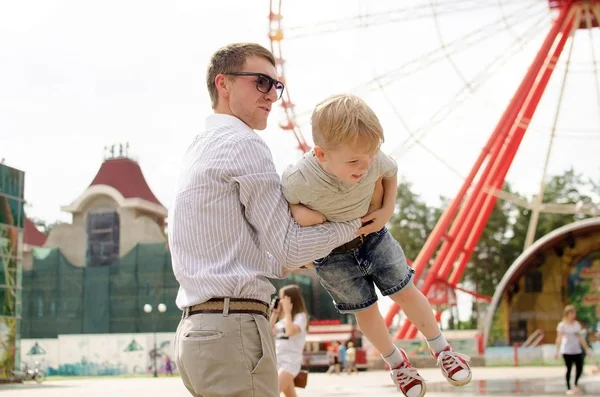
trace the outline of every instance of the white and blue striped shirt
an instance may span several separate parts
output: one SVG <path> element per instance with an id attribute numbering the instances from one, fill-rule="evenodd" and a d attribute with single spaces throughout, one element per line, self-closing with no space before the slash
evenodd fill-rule
<path id="1" fill-rule="evenodd" d="M 328 255 L 332 249 L 356 237 L 355 232 L 361 225 L 359 219 L 345 223 L 327 223 L 312 227 L 301 227 L 291 217 L 287 202 L 283 196 L 279 176 L 276 171 L 269 148 L 257 134 L 239 119 L 229 115 L 217 114 L 208 117 L 206 131 L 198 135 L 186 153 L 174 200 L 169 211 L 168 236 L 174 274 L 180 285 L 176 303 L 180 309 L 204 302 L 214 297 L 225 297 L 255 299 L 267 302 L 275 290 L 266 277 L 281 278 L 287 275 L 286 269 L 297 268 L 313 260 Z"/>

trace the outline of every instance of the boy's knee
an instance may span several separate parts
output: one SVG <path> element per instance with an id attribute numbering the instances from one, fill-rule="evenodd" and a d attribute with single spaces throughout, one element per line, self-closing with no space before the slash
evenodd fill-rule
<path id="1" fill-rule="evenodd" d="M 405 287 L 394 293 L 390 296 L 393 300 L 394 298 L 403 299 L 411 299 L 416 296 L 414 295 L 417 294 L 421 294 L 420 290 L 418 290 L 414 284 L 415 283 L 409 282 Z"/>
<path id="2" fill-rule="evenodd" d="M 354 313 L 355 317 L 358 319 L 356 320 L 364 319 L 368 319 L 370 320 L 374 317 L 381 316 L 381 313 L 377 304 L 374 304 L 364 309 L 358 311 Z"/>

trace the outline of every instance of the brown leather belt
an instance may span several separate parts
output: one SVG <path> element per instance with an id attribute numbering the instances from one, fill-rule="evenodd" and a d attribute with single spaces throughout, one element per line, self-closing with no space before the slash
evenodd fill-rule
<path id="1" fill-rule="evenodd" d="M 337 247 L 330 252 L 333 254 L 342 253 L 350 251 L 359 247 L 364 243 L 364 236 L 360 236 L 342 245 Z"/>
<path id="2" fill-rule="evenodd" d="M 232 313 L 259 314 L 269 319 L 270 312 L 269 305 L 263 301 L 251 299 L 229 298 L 214 298 L 203 303 L 194 305 L 187 308 L 188 315 L 203 313 L 222 313 L 225 315 Z"/>

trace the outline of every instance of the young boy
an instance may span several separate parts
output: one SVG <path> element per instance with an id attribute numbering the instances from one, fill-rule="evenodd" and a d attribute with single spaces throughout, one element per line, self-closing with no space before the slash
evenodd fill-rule
<path id="1" fill-rule="evenodd" d="M 409 267 L 401 247 L 384 226 L 394 213 L 397 187 L 397 164 L 378 149 L 384 139 L 382 127 L 377 117 L 364 101 L 354 95 L 336 95 L 317 105 L 312 116 L 312 130 L 315 147 L 296 164 L 287 168 L 282 177 L 283 192 L 290 205 L 292 214 L 297 222 L 304 226 L 330 221 L 341 222 L 361 217 L 365 225 L 357 232 L 359 237 L 335 249 L 326 257 L 313 262 L 322 284 L 331 296 L 338 311 L 342 313 L 354 313 L 362 332 L 378 350 L 391 369 L 391 377 L 398 389 L 407 397 L 422 397 L 426 391 L 426 383 L 411 364 L 405 352 L 395 346 L 378 308 L 374 286 L 401 306 L 408 318 L 426 338 L 431 351 L 436 358 L 443 374 L 452 385 L 461 386 L 471 382 L 471 373 L 467 356 L 454 352 L 441 333 L 428 301 L 412 282 L 414 270 Z M 376 184 L 381 177 L 383 186 L 382 206 L 371 206 Z"/>

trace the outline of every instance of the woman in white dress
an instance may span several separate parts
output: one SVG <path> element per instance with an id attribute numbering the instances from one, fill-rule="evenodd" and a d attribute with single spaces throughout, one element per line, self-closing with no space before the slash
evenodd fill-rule
<path id="1" fill-rule="evenodd" d="M 579 393 L 578 381 L 583 371 L 583 348 L 589 355 L 591 351 L 582 334 L 582 326 L 576 319 L 576 310 L 574 306 L 569 305 L 565 307 L 563 320 L 557 325 L 556 353 L 555 355 L 557 359 L 560 353 L 563 357 L 567 370 L 566 374 L 567 394 L 571 395 Z M 574 363 L 576 370 L 575 376 L 574 390 L 571 389 L 571 370 Z"/>
<path id="2" fill-rule="evenodd" d="M 300 371 L 303 358 L 303 354 L 308 325 L 308 315 L 301 291 L 298 285 L 288 285 L 279 290 L 279 303 L 276 308 L 274 306 L 271 318 L 271 324 L 276 341 L 276 351 L 279 376 L 279 390 L 287 397 L 297 397 L 294 384 L 294 379 Z"/>

